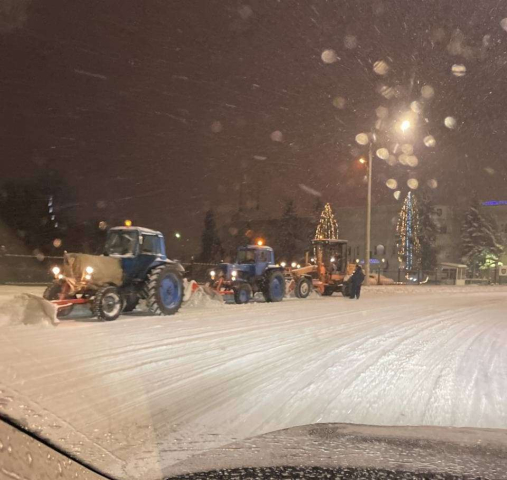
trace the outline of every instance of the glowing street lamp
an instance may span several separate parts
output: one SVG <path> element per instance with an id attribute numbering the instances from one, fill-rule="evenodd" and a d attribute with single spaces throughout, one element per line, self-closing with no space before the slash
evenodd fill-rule
<path id="1" fill-rule="evenodd" d="M 179 239 L 181 238 L 181 234 L 178 232 L 176 232 L 175 235 L 176 238 Z"/>

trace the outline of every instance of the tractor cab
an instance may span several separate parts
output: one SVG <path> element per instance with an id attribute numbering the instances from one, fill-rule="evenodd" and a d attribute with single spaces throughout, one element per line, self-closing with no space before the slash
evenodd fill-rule
<path id="1" fill-rule="evenodd" d="M 311 242 L 314 249 L 315 258 L 315 262 L 321 269 L 324 275 L 343 275 L 347 274 L 348 264 L 348 244 L 347 240 L 335 239 L 316 239 Z"/>
<path id="2" fill-rule="evenodd" d="M 253 276 L 262 276 L 269 265 L 274 265 L 274 252 L 272 247 L 251 245 L 246 247 L 241 247 L 238 249 L 236 263 L 241 270 L 247 272 Z"/>
<path id="3" fill-rule="evenodd" d="M 139 255 L 152 255 L 166 257 L 164 239 L 163 235 L 159 232 L 139 227 L 117 227 L 109 230 L 104 249 L 104 255 L 108 256 L 131 257 Z"/>
<path id="4" fill-rule="evenodd" d="M 167 262 L 167 258 L 165 248 L 164 238 L 161 232 L 141 227 L 116 227 L 109 230 L 104 249 L 104 255 L 121 259 L 122 269 L 124 273 L 124 281 L 128 282 L 144 278 L 147 272 L 154 264 Z"/>

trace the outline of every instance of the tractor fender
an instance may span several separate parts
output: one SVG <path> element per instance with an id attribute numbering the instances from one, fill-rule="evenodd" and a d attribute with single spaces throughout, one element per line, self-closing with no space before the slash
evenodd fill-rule
<path id="1" fill-rule="evenodd" d="M 184 268 L 179 262 L 175 262 L 170 260 L 156 260 L 149 264 L 142 276 L 142 279 L 146 279 L 151 271 L 156 268 L 160 266 L 164 265 L 172 266 L 174 270 L 184 276 L 185 272 Z"/>

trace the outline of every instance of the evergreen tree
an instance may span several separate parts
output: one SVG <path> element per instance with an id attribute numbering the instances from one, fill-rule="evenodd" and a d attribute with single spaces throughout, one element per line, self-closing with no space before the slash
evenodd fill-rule
<path id="1" fill-rule="evenodd" d="M 420 237 L 419 237 L 421 248 L 421 264 L 422 270 L 427 271 L 434 270 L 437 265 L 437 257 L 438 249 L 436 245 L 436 241 L 438 230 L 438 226 L 435 220 L 435 208 L 428 195 L 423 194 L 419 202 Z"/>
<path id="2" fill-rule="evenodd" d="M 298 226 L 298 218 L 295 211 L 293 199 L 287 202 L 287 203 L 280 222 L 280 229 L 278 233 L 278 247 L 277 256 L 280 258 L 293 259 L 297 251 L 297 241 L 299 237 Z"/>
<path id="3" fill-rule="evenodd" d="M 417 199 L 410 191 L 404 201 L 404 203 L 398 218 L 397 231 L 397 237 L 398 255 L 399 261 L 405 264 L 405 268 L 410 271 L 420 270 L 421 262 L 420 225 Z"/>
<path id="4" fill-rule="evenodd" d="M 482 215 L 480 211 L 480 204 L 476 198 L 465 214 L 461 230 L 462 236 L 462 261 L 475 271 L 477 269 L 497 262 L 504 249 L 501 243 L 501 238 L 495 221 L 490 217 L 486 215 Z"/>
<path id="5" fill-rule="evenodd" d="M 223 255 L 223 251 L 220 239 L 217 232 L 214 214 L 213 210 L 208 210 L 205 215 L 203 232 L 201 238 L 202 244 L 202 248 L 199 261 L 207 263 L 214 263 L 220 261 Z"/>
<path id="6" fill-rule="evenodd" d="M 321 214 L 320 221 L 317 227 L 315 235 L 315 239 L 338 239 L 338 224 L 336 220 L 332 211 L 331 205 L 327 203 L 324 208 Z"/>

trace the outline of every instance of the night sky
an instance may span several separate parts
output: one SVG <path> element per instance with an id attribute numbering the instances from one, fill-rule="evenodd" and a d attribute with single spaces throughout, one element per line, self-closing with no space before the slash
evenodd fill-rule
<path id="1" fill-rule="evenodd" d="M 173 1 L 90 0 L 83 2 L 56 0 L 32 1 L 0 0 L 1 176 L 2 180 L 37 175 L 42 169 L 56 169 L 75 195 L 58 201 L 76 218 L 133 218 L 134 223 L 198 239 L 205 211 L 212 206 L 223 223 L 238 209 L 239 185 L 243 182 L 244 203 L 267 217 L 279 215 L 288 199 L 294 199 L 301 215 L 312 210 L 317 199 L 339 205 L 365 205 L 364 169 L 356 160 L 368 151 L 354 141 L 357 134 L 374 128 L 381 105 L 389 115 L 379 127 L 375 149 L 385 147 L 398 158 L 403 144 L 412 144 L 419 165 L 391 165 L 377 157 L 374 164 L 374 198 L 377 203 L 396 203 L 393 193 L 407 194 L 407 179 L 418 179 L 420 191 L 427 188 L 438 202 L 462 204 L 476 194 L 485 200 L 507 198 L 507 19 L 507 2 L 502 0 L 270 1 L 183 0 Z M 414 127 L 402 138 L 398 126 L 416 100 L 423 111 L 409 114 Z M 421 87 L 432 86 L 434 98 L 421 99 Z M 457 120 L 454 129 L 444 126 L 446 116 Z M 423 138 L 432 135 L 437 145 L 426 147 Z M 385 183 L 393 178 L 399 186 L 390 190 Z"/>

